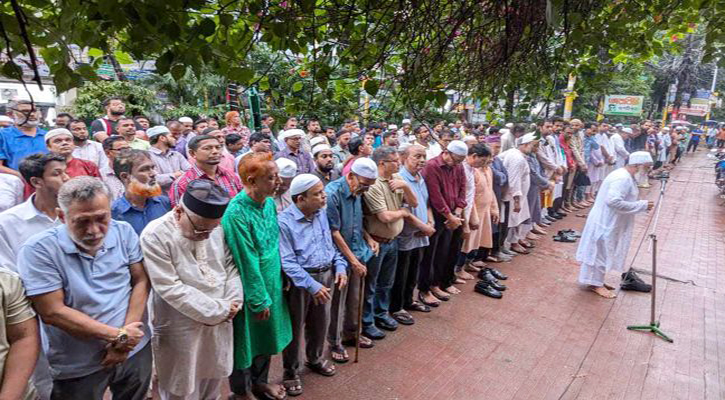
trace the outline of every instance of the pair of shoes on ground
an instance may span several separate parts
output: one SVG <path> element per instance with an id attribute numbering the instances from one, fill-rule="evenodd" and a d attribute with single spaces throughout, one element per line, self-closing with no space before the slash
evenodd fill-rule
<path id="1" fill-rule="evenodd" d="M 506 291 L 507 287 L 499 282 L 499 279 L 504 280 L 508 278 L 504 273 L 492 268 L 485 268 L 478 273 L 478 278 L 480 279 L 474 288 L 476 292 L 492 298 L 498 299 L 502 298 L 502 291 Z"/>

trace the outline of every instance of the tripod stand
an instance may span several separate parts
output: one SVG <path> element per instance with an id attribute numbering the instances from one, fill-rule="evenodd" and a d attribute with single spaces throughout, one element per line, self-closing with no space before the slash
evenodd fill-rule
<path id="1" fill-rule="evenodd" d="M 645 331 L 651 332 L 668 342 L 672 343 L 673 339 L 666 335 L 660 328 L 660 323 L 656 319 L 657 267 L 657 236 L 655 233 L 664 197 L 665 190 L 667 182 L 667 178 L 661 179 L 661 188 L 659 197 L 657 203 L 654 222 L 652 229 L 649 235 L 651 241 L 652 261 L 652 281 L 651 308 L 650 325 L 636 325 L 627 327 L 628 330 Z"/>

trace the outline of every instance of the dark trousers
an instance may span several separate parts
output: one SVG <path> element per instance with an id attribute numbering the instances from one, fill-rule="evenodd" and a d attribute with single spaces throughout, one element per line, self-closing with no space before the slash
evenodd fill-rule
<path id="1" fill-rule="evenodd" d="M 268 377 L 271 355 L 258 355 L 252 360 L 252 364 L 249 368 L 243 369 L 237 369 L 233 370 L 229 378 L 230 390 L 237 395 L 243 395 L 250 391 L 253 385 L 266 384 L 268 383 Z"/>
<path id="2" fill-rule="evenodd" d="M 144 348 L 122 363 L 114 367 L 101 370 L 86 376 L 68 379 L 54 380 L 51 396 L 51 400 L 103 400 L 106 389 L 110 388 L 113 400 L 145 400 L 151 380 L 152 362 L 152 354 L 151 345 L 147 344 Z"/>
<path id="3" fill-rule="evenodd" d="M 393 286 L 396 272 L 398 249 L 397 240 L 391 242 L 387 243 L 380 243 L 378 255 L 374 256 L 367 264 L 367 270 L 365 290 L 364 294 L 365 298 L 362 319 L 363 327 L 373 326 L 375 318 L 385 317 L 389 311 L 391 290 Z"/>
<path id="4" fill-rule="evenodd" d="M 687 147 L 686 152 L 690 152 L 691 148 L 693 152 L 696 151 L 699 144 L 699 141 L 690 140 Z"/>
<path id="5" fill-rule="evenodd" d="M 462 226 L 455 230 L 450 230 L 445 227 L 445 217 L 434 211 L 433 213 L 436 233 L 430 238 L 430 244 L 426 249 L 423 257 L 423 261 L 420 265 L 418 285 L 419 291 L 426 292 L 432 287 L 436 286 L 445 289 L 451 285 L 455 276 L 455 267 L 458 255 L 462 245 Z"/>
<path id="6" fill-rule="evenodd" d="M 419 265 L 422 259 L 424 252 L 424 246 L 416 249 L 398 252 L 398 260 L 394 284 L 391 293 L 390 312 L 396 312 L 410 307 L 413 301 L 413 294 L 418 278 Z"/>
<path id="7" fill-rule="evenodd" d="M 306 359 L 310 364 L 317 365 L 322 362 L 326 335 L 330 322 L 331 302 L 323 304 L 315 304 L 313 297 L 306 289 L 292 286 L 287 293 L 288 304 L 289 308 L 293 337 L 292 341 L 283 352 L 283 364 L 286 377 L 291 378 L 297 374 L 300 368 L 300 354 L 303 342 L 305 343 L 305 349 Z M 334 274 L 332 268 L 324 272 L 309 272 L 310 276 L 325 287 L 330 288 L 334 286 Z"/>

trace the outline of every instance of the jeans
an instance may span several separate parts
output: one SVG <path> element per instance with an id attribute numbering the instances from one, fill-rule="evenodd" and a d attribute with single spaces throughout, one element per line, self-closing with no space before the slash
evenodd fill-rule
<path id="1" fill-rule="evenodd" d="M 51 396 L 51 400 L 102 400 L 107 388 L 110 388 L 113 400 L 145 400 L 151 380 L 152 362 L 152 354 L 151 345 L 147 344 L 143 349 L 119 365 L 98 371 L 86 376 L 60 380 L 54 380 Z"/>
<path id="2" fill-rule="evenodd" d="M 394 282 L 397 264 L 398 248 L 398 244 L 396 240 L 386 243 L 380 243 L 378 254 L 368 261 L 367 265 L 367 269 L 364 306 L 362 319 L 363 323 L 363 327 L 369 327 L 374 325 L 374 319 L 384 317 L 388 314 L 390 303 L 390 294 Z"/>

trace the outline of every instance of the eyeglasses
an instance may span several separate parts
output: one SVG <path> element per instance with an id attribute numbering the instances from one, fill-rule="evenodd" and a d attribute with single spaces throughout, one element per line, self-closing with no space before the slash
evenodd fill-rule
<path id="1" fill-rule="evenodd" d="M 195 224 L 189 215 L 185 211 L 184 215 L 185 214 L 192 227 L 192 228 L 194 235 L 203 235 L 212 233 L 218 226 L 214 228 L 205 230 L 200 230 Z"/>

